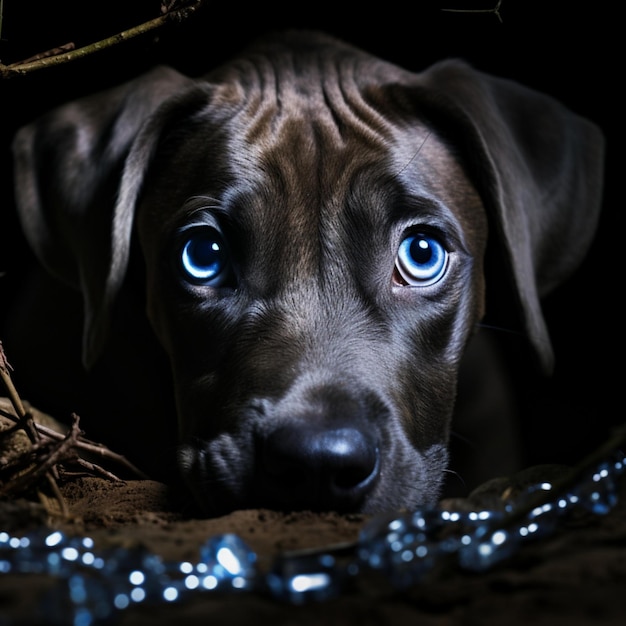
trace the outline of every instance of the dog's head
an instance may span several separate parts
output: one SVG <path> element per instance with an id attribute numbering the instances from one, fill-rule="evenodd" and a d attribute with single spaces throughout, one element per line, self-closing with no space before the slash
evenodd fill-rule
<path id="1" fill-rule="evenodd" d="M 488 238 L 498 240 L 529 338 L 545 368 L 550 369 L 553 355 L 538 299 L 571 272 L 585 253 L 596 223 L 600 191 L 603 142 L 597 129 L 544 95 L 480 73 L 458 61 L 443 62 L 420 74 L 411 73 L 320 34 L 291 33 L 263 42 L 202 79 L 191 79 L 163 67 L 116 89 L 67 105 L 20 131 L 15 142 L 18 203 L 26 233 L 43 263 L 55 274 L 83 290 L 85 304 L 84 361 L 90 366 L 106 343 L 111 309 L 126 275 L 133 240 L 139 241 L 145 263 L 148 318 L 171 363 L 180 428 L 180 465 L 199 502 L 213 513 L 245 506 L 369 511 L 431 504 L 437 499 L 447 461 L 447 443 L 460 358 L 484 312 L 486 284 L 483 264 Z"/>

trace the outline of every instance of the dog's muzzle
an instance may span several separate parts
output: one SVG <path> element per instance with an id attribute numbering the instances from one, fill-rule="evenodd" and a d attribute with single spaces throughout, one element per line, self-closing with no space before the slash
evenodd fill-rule
<path id="1" fill-rule="evenodd" d="M 297 399 L 289 395 L 277 401 L 264 400 L 252 401 L 237 424 L 249 424 L 245 432 L 221 433 L 214 439 L 201 441 L 183 447 L 179 456 L 184 473 L 199 502 L 204 502 L 208 511 L 214 514 L 215 509 L 245 507 L 276 509 L 351 512 L 365 510 L 376 497 L 384 461 L 382 453 L 387 439 L 384 424 L 389 421 L 389 410 L 381 399 L 372 400 L 373 393 L 353 397 L 350 393 L 330 385 L 317 388 Z M 252 454 L 241 455 L 240 450 L 250 450 Z"/>
<path id="2" fill-rule="evenodd" d="M 335 425 L 328 427 L 323 424 L 293 424 L 278 428 L 259 441 L 260 455 L 258 489 L 260 499 L 272 502 L 288 503 L 297 508 L 346 511 L 356 509 L 374 487 L 380 472 L 380 455 L 378 443 L 370 428 L 358 428 L 353 425 Z"/>

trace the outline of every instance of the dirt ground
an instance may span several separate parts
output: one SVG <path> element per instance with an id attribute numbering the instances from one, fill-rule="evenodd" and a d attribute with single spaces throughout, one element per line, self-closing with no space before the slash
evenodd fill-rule
<path id="1" fill-rule="evenodd" d="M 573 626 L 591 624 L 623 626 L 626 612 L 626 480 L 620 480 L 618 505 L 606 516 L 585 515 L 562 521 L 557 532 L 544 540 L 528 543 L 503 563 L 482 573 L 468 573 L 449 563 L 406 590 L 397 590 L 381 575 L 357 575 L 337 598 L 297 606 L 257 592 L 218 593 L 197 591 L 181 602 L 152 604 L 143 603 L 114 613 L 111 622 L 129 626 L 172 624 L 246 624 L 250 623 L 293 624 L 413 624 L 445 626 L 520 624 Z M 209 538 L 225 533 L 235 533 L 256 553 L 258 571 L 269 571 L 279 555 L 302 549 L 323 549 L 356 541 L 367 520 L 365 516 L 301 512 L 288 514 L 264 510 L 239 511 L 217 519 L 186 518 L 175 509 L 166 486 L 150 480 L 111 481 L 103 477 L 83 476 L 67 477 L 59 484 L 70 511 L 70 517 L 51 516 L 43 503 L 21 498 L 0 500 L 0 530 L 17 536 L 43 528 L 61 529 L 70 536 L 91 536 L 97 549 L 142 547 L 168 561 L 198 561 L 199 549 Z M 43 599 L 47 592 L 62 594 L 64 589 L 54 577 L 31 574 L 0 574 L 0 626 L 69 623 L 51 611 L 42 616 Z M 484 508 L 501 498 L 503 493 L 520 485 L 519 478 L 497 481 L 466 501 L 442 502 L 442 506 Z M 524 481 L 548 479 L 555 468 L 537 468 L 525 476 Z"/>

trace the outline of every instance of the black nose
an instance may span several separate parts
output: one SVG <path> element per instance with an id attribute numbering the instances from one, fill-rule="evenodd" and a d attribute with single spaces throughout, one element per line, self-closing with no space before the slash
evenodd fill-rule
<path id="1" fill-rule="evenodd" d="M 353 426 L 337 426 L 330 428 L 326 425 L 296 423 L 292 425 L 283 426 L 270 433 L 264 440 L 261 450 L 259 485 L 261 498 L 266 498 L 274 506 L 285 509 L 295 509 L 355 511 L 373 487 L 379 473 L 379 452 L 375 437 L 367 428 L 357 428 Z"/>

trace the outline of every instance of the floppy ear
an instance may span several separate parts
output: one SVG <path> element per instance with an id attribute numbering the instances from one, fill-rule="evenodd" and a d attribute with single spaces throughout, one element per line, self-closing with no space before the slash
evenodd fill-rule
<path id="1" fill-rule="evenodd" d="M 539 300 L 570 275 L 584 258 L 594 235 L 600 210 L 603 178 L 604 140 L 599 128 L 570 111 L 554 99 L 513 82 L 480 73 L 461 61 L 452 60 L 439 63 L 417 77 L 417 85 L 411 87 L 413 103 L 418 102 L 443 134 L 460 150 L 489 213 L 491 236 L 499 238 L 504 247 L 514 290 L 519 299 L 524 327 L 545 371 L 549 373 L 553 366 L 553 351 Z M 487 285 L 487 289 L 498 289 L 497 285 Z"/>
<path id="2" fill-rule="evenodd" d="M 81 291 L 84 298 L 85 324 L 84 329 L 83 360 L 88 367 L 93 364 L 105 339 L 113 298 L 123 279 L 130 246 L 130 228 L 120 229 L 114 219 L 114 210 L 124 163 L 132 143 L 144 123 L 163 102 L 187 87 L 193 81 L 170 68 L 160 67 L 132 81 L 115 88 L 62 106 L 18 131 L 13 144 L 15 163 L 16 205 L 26 237 L 42 265 L 58 278 Z"/>

